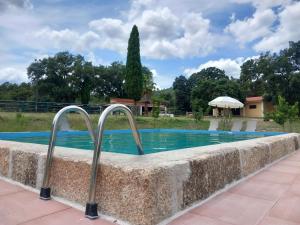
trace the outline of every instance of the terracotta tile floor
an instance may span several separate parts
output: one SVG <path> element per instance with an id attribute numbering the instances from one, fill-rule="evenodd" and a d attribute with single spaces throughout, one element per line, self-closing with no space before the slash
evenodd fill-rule
<path id="1" fill-rule="evenodd" d="M 172 221 L 169 225 L 300 225 L 300 151 L 297 151 L 296 153 L 275 164 L 252 177 L 231 188 L 225 192 L 213 198 L 202 205 L 190 210 L 186 213 Z"/>
<path id="2" fill-rule="evenodd" d="M 300 152 L 299 151 L 269 168 L 235 186 L 223 193 L 213 198 L 202 205 L 192 209 L 181 216 L 172 221 L 169 225 L 296 225 L 300 225 Z M 111 225 L 115 224 L 102 219 L 94 220 L 89 220 L 85 218 L 83 212 L 53 200 L 49 201 L 43 201 L 38 198 L 38 194 L 29 191 L 15 185 L 10 184 L 4 181 L 0 180 L 0 225 L 105 225 Z"/>
<path id="3" fill-rule="evenodd" d="M 83 212 L 53 200 L 47 201 L 40 200 L 37 193 L 33 193 L 15 185 L 10 184 L 0 179 L 0 225 L 61 225 L 110 225 L 115 224 L 102 219 L 92 220 L 86 219 Z"/>

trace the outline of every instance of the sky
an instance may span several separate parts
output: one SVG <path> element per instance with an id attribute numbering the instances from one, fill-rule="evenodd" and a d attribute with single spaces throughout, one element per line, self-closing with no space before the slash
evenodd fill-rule
<path id="1" fill-rule="evenodd" d="M 39 59 L 53 55 L 60 51 L 68 51 L 74 54 L 82 54 L 87 61 L 91 61 L 95 64 L 108 65 L 114 61 L 126 62 L 127 44 L 132 25 L 137 24 L 140 35 L 140 47 L 142 64 L 148 67 L 153 73 L 155 83 L 159 89 L 171 87 L 176 76 L 183 75 L 188 77 L 193 73 L 207 67 L 214 66 L 224 70 L 227 75 L 238 78 L 240 73 L 240 66 L 245 60 L 258 57 L 260 53 L 267 51 L 277 52 L 281 49 L 288 47 L 288 41 L 300 41 L 300 1 L 286 0 L 145 0 L 91 0 L 87 1 L 77 0 L 0 0 L 0 83 L 7 82 L 19 83 L 28 81 L 26 69 L 34 59 Z"/>

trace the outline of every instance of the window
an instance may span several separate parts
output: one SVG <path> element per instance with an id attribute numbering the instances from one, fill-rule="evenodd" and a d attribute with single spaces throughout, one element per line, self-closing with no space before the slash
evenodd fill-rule
<path id="1" fill-rule="evenodd" d="M 256 109 L 256 105 L 249 105 L 249 109 Z"/>

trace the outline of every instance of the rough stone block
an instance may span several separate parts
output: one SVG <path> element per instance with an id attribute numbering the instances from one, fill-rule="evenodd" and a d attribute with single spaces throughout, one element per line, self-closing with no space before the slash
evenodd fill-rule
<path id="1" fill-rule="evenodd" d="M 56 196 L 62 197 L 63 198 L 80 203 L 84 206 L 87 201 L 88 197 L 88 188 L 90 177 L 90 166 L 87 162 L 68 159 L 53 157 L 52 167 L 50 171 L 50 182 L 49 182 L 51 189 L 51 193 Z"/>
<path id="2" fill-rule="evenodd" d="M 296 142 L 296 150 L 299 150 L 300 148 L 300 134 L 296 133 L 298 134 L 295 134 Z"/>
<path id="3" fill-rule="evenodd" d="M 252 144 L 254 145 L 250 145 L 243 147 L 239 148 L 241 161 L 241 165 L 242 175 L 243 177 L 255 172 L 264 167 L 268 164 L 270 163 L 270 152 L 269 148 L 267 144 Z"/>
<path id="4" fill-rule="evenodd" d="M 34 153 L 25 152 L 21 151 L 13 151 L 11 152 L 12 156 L 12 179 L 22 183 L 29 186 L 34 187 L 36 186 L 36 173 L 38 165 L 38 155 Z"/>
<path id="5" fill-rule="evenodd" d="M 171 194 L 167 189 L 160 179 L 164 177 L 159 178 L 157 175 L 161 171 L 150 171 L 138 169 L 128 170 L 124 170 L 121 168 L 117 168 L 107 165 L 102 165 L 98 173 L 96 193 L 96 202 L 98 202 L 100 211 L 106 214 L 114 215 L 133 224 L 143 224 L 148 225 L 156 224 L 164 214 L 170 215 L 165 207 L 161 207 L 163 211 L 158 213 L 156 210 L 160 205 L 160 201 L 157 195 L 157 192 L 164 192 L 169 195 Z M 155 182 L 160 182 L 159 189 L 155 188 Z M 165 196 L 161 196 L 163 199 Z"/>
<path id="6" fill-rule="evenodd" d="M 8 148 L 1 148 L 0 146 L 0 175 L 3 176 L 7 177 L 8 176 L 9 164 L 9 154 L 10 152 Z"/>
<path id="7" fill-rule="evenodd" d="M 291 136 L 284 139 L 281 141 L 284 141 L 285 147 L 286 152 L 289 153 L 290 153 L 296 150 L 298 144 L 297 141 L 296 137 L 291 135 Z"/>
<path id="8" fill-rule="evenodd" d="M 185 208 L 195 202 L 208 197 L 209 196 L 208 183 L 208 178 L 207 163 L 205 158 L 201 158 L 199 159 L 190 161 L 190 167 L 191 173 L 189 178 L 183 185 L 183 199 L 182 208 Z"/>
<path id="9" fill-rule="evenodd" d="M 236 150 L 229 150 L 227 149 L 222 152 L 214 156 L 209 158 L 207 162 L 208 182 L 208 190 L 210 194 L 211 194 L 221 189 L 226 185 L 231 183 L 235 180 L 237 180 L 241 178 L 241 174 L 240 157 L 239 152 L 236 148 Z"/>
<path id="10" fill-rule="evenodd" d="M 238 150 L 231 150 L 227 151 L 221 152 L 211 154 L 192 161 L 190 163 L 191 174 L 187 182 L 184 183 L 183 194 L 183 208 L 197 201 L 207 198 L 208 196 L 224 187 L 226 185 L 236 180 L 240 179 L 241 175 L 240 159 Z"/>
<path id="11" fill-rule="evenodd" d="M 267 144 L 269 144 L 270 152 L 270 161 L 272 162 L 277 160 L 281 158 L 286 155 L 287 155 L 288 151 L 287 152 L 285 141 L 279 138 L 278 139 L 274 139 Z"/>

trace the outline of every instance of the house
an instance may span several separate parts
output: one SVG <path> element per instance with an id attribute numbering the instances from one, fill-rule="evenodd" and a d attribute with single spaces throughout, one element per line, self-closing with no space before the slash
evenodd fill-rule
<path id="1" fill-rule="evenodd" d="M 274 111 L 274 106 L 272 102 L 265 101 L 262 96 L 257 96 L 255 97 L 247 97 L 245 102 L 242 114 L 245 117 L 250 117 L 263 118 L 265 114 Z"/>
<path id="2" fill-rule="evenodd" d="M 119 98 L 111 98 L 110 100 L 110 104 L 123 104 L 130 108 L 134 107 L 134 106 L 138 107 L 138 114 L 141 115 L 146 115 L 152 111 L 153 105 L 151 100 L 143 98 L 139 101 L 135 103 L 133 99 Z M 167 112 L 167 110 L 166 106 L 161 104 L 160 107 L 160 111 Z"/>

